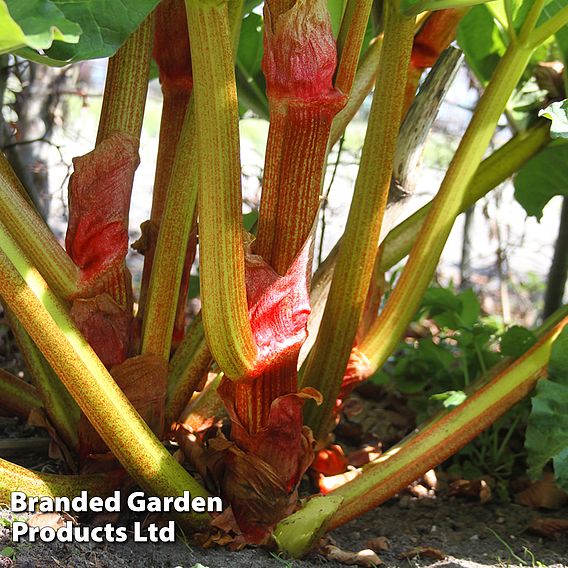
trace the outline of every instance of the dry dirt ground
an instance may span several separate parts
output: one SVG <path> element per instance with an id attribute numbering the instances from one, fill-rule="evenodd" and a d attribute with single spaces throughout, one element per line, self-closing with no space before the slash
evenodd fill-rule
<path id="1" fill-rule="evenodd" d="M 568 567 L 568 540 L 566 536 L 548 541 L 528 533 L 526 529 L 532 519 L 543 514 L 517 505 L 480 504 L 453 498 L 417 500 L 404 496 L 375 509 L 356 521 L 336 531 L 331 535 L 337 545 L 343 549 L 357 551 L 367 548 L 368 541 L 379 536 L 386 537 L 390 550 L 379 552 L 384 567 L 418 567 L 423 566 L 476 568 L 493 566 Z M 247 549 L 236 553 L 223 549 L 199 549 L 179 536 L 176 543 L 155 545 L 129 542 L 120 544 L 46 544 L 30 543 L 10 544 L 10 532 L 6 527 L 0 530 L 0 548 L 13 545 L 16 561 L 0 560 L 0 567 L 13 565 L 20 568 L 51 567 L 71 567 L 76 568 L 99 567 L 141 567 L 148 568 L 175 567 L 192 568 L 197 565 L 209 568 L 262 568 L 327 566 L 331 568 L 344 566 L 315 554 L 302 561 L 282 559 L 261 549 Z M 411 556 L 422 547 L 431 547 L 443 552 L 444 559 Z M 558 517 L 568 518 L 568 509 L 553 513 Z"/>

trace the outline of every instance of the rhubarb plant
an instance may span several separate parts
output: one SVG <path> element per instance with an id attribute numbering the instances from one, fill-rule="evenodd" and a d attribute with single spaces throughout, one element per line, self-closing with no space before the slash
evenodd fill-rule
<path id="1" fill-rule="evenodd" d="M 382 503 L 475 438 L 524 397 L 549 370 L 553 380 L 539 382 L 527 444 L 534 446 L 534 433 L 557 412 L 551 397 L 564 387 L 557 354 L 565 342 L 566 307 L 556 312 L 535 333 L 535 340 L 471 381 L 460 399 L 329 494 L 300 500 L 300 483 L 309 467 L 320 471 L 324 460 L 334 458 L 334 468 L 346 468 L 337 445 L 330 445 L 339 409 L 354 387 L 380 370 L 395 350 L 423 302 L 445 244 L 458 215 L 510 177 L 537 161 L 564 144 L 565 131 L 565 105 L 557 103 L 526 129 L 511 119 L 512 139 L 485 156 L 501 117 L 511 117 L 511 98 L 526 81 L 541 45 L 562 42 L 568 19 L 568 2 L 561 0 L 384 0 L 378 19 L 371 0 L 267 0 L 261 5 L 240 0 L 124 0 L 112 22 L 99 0 L 77 4 L 44 0 L 41 22 L 32 19 L 32 0 L 0 1 L 1 51 L 54 66 L 110 55 L 97 139 L 92 151 L 75 159 L 68 186 L 69 216 L 64 248 L 39 216 L 5 156 L 0 156 L 0 297 L 34 384 L 0 371 L 0 406 L 17 417 L 40 416 L 65 460 L 66 474 L 37 474 L 0 459 L 0 500 L 21 489 L 29 495 L 74 496 L 83 488 L 101 495 L 134 481 L 153 496 L 221 495 L 226 507 L 220 515 L 179 513 L 177 521 L 214 542 L 276 546 L 294 557 L 305 554 L 325 532 Z M 408 172 L 417 168 L 426 137 L 460 59 L 452 43 L 457 36 L 470 66 L 483 84 L 483 92 L 434 200 L 389 229 L 414 185 Z M 368 95 L 373 98 L 344 234 L 314 275 L 313 255 L 328 155 Z M 134 289 L 127 264 L 129 215 L 152 57 L 157 65 L 163 100 L 151 213 L 134 248 L 145 257 L 140 290 Z M 257 227 L 250 233 L 243 227 L 239 116 L 243 109 L 268 117 L 269 127 Z M 565 484 L 565 438 L 533 459 L 531 471 L 537 475 L 550 458 Z M 187 326 L 189 276 L 198 252 L 201 311 Z M 385 273 L 408 256 L 399 278 L 387 295 Z"/>

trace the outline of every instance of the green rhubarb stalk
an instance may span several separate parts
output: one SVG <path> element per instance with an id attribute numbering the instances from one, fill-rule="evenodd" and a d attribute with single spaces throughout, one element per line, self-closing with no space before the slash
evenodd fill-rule
<path id="1" fill-rule="evenodd" d="M 144 303 L 144 315 L 142 335 L 142 352 L 155 354 L 168 360 L 170 354 L 172 335 L 176 320 L 176 311 L 185 307 L 184 298 L 180 298 L 179 292 L 186 261 L 186 253 L 197 210 L 198 190 L 198 170 L 200 164 L 196 137 L 197 125 L 195 101 L 191 100 L 188 105 L 179 135 L 166 189 L 162 193 L 161 199 L 165 198 L 165 207 L 163 213 L 156 210 L 156 215 L 160 212 L 159 235 L 153 260 L 149 287 L 147 297 L 141 298 Z M 243 5 L 242 0 L 230 0 L 229 23 L 232 41 L 231 50 L 224 46 L 226 57 L 230 56 L 231 66 L 235 56 Z M 199 51 L 198 36 L 190 34 L 192 38 L 193 51 Z M 195 70 L 194 54 L 192 52 L 192 67 L 194 79 L 198 77 Z M 201 92 L 208 89 L 208 84 L 201 88 Z M 189 10 L 186 4 L 186 13 L 189 19 Z M 214 42 L 214 37 L 208 40 Z"/>
<path id="2" fill-rule="evenodd" d="M 545 376 L 552 344 L 568 322 L 568 317 L 564 318 L 524 355 L 504 369 L 500 370 L 488 383 L 473 391 L 461 405 L 435 418 L 407 441 L 394 448 L 364 468 L 361 475 L 332 493 L 343 498 L 342 504 L 330 524 L 330 531 L 393 496 L 404 487 L 432 468 L 446 460 L 492 424 L 533 389 L 538 379 Z"/>
<path id="3" fill-rule="evenodd" d="M 9 313 L 8 321 L 30 373 L 38 395 L 52 424 L 61 438 L 67 445 L 69 449 L 74 450 L 78 445 L 78 428 L 80 417 L 80 412 L 76 403 L 21 324 L 13 314 Z"/>
<path id="4" fill-rule="evenodd" d="M 354 79 L 357 71 L 360 53 L 373 1 L 371 0 L 348 0 L 343 17 L 339 34 L 337 40 L 338 60 L 339 62 L 334 83 L 335 87 L 345 94 L 349 94 L 353 85 Z"/>
<path id="5" fill-rule="evenodd" d="M 302 508 L 279 523 L 273 533 L 273 537 L 279 549 L 293 558 L 299 558 L 305 555 L 326 531 L 330 521 L 336 513 L 343 499 L 338 496 L 315 496 L 307 501 Z"/>
<path id="6" fill-rule="evenodd" d="M 198 388 L 211 364 L 212 358 L 206 343 L 201 317 L 197 317 L 193 322 L 170 362 L 168 374 L 168 386 L 166 402 L 166 426 L 179 419 L 182 412 L 194 393 Z"/>
<path id="7" fill-rule="evenodd" d="M 445 178 L 424 222 L 423 227 L 410 253 L 409 259 L 394 290 L 391 294 L 383 310 L 359 347 L 367 356 L 373 368 L 380 368 L 397 344 L 418 307 L 425 291 L 431 280 L 441 253 L 454 222 L 460 211 L 469 185 L 493 135 L 497 123 L 514 89 L 522 76 L 534 49 L 519 39 L 527 32 L 524 26 L 518 41 L 510 45 L 498 65 L 489 84 L 480 100 L 478 106 L 446 174 Z M 531 25 L 533 13 L 532 9 L 525 25 Z"/>
<path id="8" fill-rule="evenodd" d="M 127 134 L 139 140 L 141 132 L 146 98 L 152 47 L 154 18 L 150 14 L 113 57 L 109 60 L 102 108 L 97 137 L 96 144 L 107 138 L 112 132 L 117 131 Z"/>
<path id="9" fill-rule="evenodd" d="M 61 246 L 49 228 L 25 196 L 25 191 L 3 153 L 0 153 L 0 220 L 20 244 L 24 251 L 33 261 L 42 275 L 58 295 L 67 299 L 75 295 L 79 289 L 79 270 Z"/>
<path id="10" fill-rule="evenodd" d="M 38 395 L 37 389 L 32 385 L 4 370 L 0 368 L 0 407 L 13 413 L 18 416 L 27 419 L 31 411 L 43 407 L 42 402 Z"/>
<path id="11" fill-rule="evenodd" d="M 238 106 L 235 82 L 232 47 L 226 2 L 211 2 L 204 0 L 186 0 L 189 32 L 192 43 L 192 59 L 194 82 L 193 94 L 197 127 L 197 157 L 199 165 L 199 214 L 200 270 L 203 319 L 206 337 L 213 356 L 226 375 L 232 379 L 249 375 L 258 354 L 249 320 L 245 284 L 243 231 L 242 226 L 238 120 Z"/>
<path id="12" fill-rule="evenodd" d="M 525 163 L 551 142 L 549 131 L 549 123 L 543 121 L 536 126 L 515 136 L 481 163 L 468 187 L 461 210 L 463 212 L 490 191 L 511 176 Z M 378 252 L 374 270 L 380 275 L 385 273 L 408 254 L 421 228 L 431 204 L 431 201 L 389 232 L 385 238 Z M 309 324 L 310 335 L 303 347 L 300 357 L 300 364 L 302 364 L 313 344 L 310 337 L 317 332 L 328 295 L 330 284 L 336 264 L 341 238 L 314 275 L 310 297 L 312 308 L 312 314 Z"/>
<path id="13" fill-rule="evenodd" d="M 22 491 L 29 497 L 35 496 L 40 497 L 65 497 L 72 498 L 81 495 L 81 491 L 87 491 L 90 496 L 108 496 L 118 485 L 119 480 L 116 474 L 78 475 L 59 475 L 36 472 L 11 463 L 0 458 L 0 504 L 9 505 L 12 491 Z"/>
<path id="14" fill-rule="evenodd" d="M 187 245 L 196 212 L 198 183 L 196 167 L 197 159 L 195 103 L 193 96 L 187 109 L 180 135 L 172 171 L 166 193 L 167 197 L 154 256 L 143 321 L 142 338 L 142 353 L 151 353 L 169 360 L 172 337 L 176 316 L 180 286 L 186 260 Z"/>
<path id="15" fill-rule="evenodd" d="M 377 74 L 381 55 L 383 37 L 382 35 L 375 38 L 367 50 L 357 70 L 353 83 L 350 96 L 345 107 L 337 114 L 332 124 L 328 147 L 330 149 L 338 142 L 346 128 L 360 108 L 362 104 L 373 88 Z"/>
<path id="16" fill-rule="evenodd" d="M 94 427 L 120 462 L 137 483 L 150 493 L 160 496 L 182 496 L 184 490 L 189 490 L 193 496 L 207 496 L 207 492 L 197 483 L 167 451 L 142 420 L 94 352 L 82 336 L 59 301 L 7 232 L 4 226 L 0 224 L 0 273 L 4 276 L 0 280 L 0 296 L 17 317 Z M 204 526 L 210 518 L 207 514 L 188 513 L 179 515 L 179 520 L 188 527 Z"/>
<path id="17" fill-rule="evenodd" d="M 492 154 L 481 163 L 467 188 L 460 209 L 460 213 L 465 211 L 494 188 L 508 179 L 524 164 L 550 143 L 549 123 L 543 121 L 536 126 L 515 136 Z M 380 247 L 379 252 L 380 256 L 378 270 L 383 273 L 394 266 L 408 254 L 421 231 L 426 217 L 433 203 L 429 202 L 389 232 Z"/>
<path id="18" fill-rule="evenodd" d="M 536 49 L 538 47 L 568 23 L 568 5 L 560 10 L 545 22 L 537 27 L 530 35 L 528 39 L 532 47 Z"/>
<path id="19" fill-rule="evenodd" d="M 155 253 L 156 239 L 166 204 L 168 188 L 170 184 L 178 146 L 185 150 L 185 144 L 179 143 L 192 89 L 191 67 L 189 41 L 183 0 L 167 0 L 160 3 L 154 14 L 155 22 L 154 45 L 153 55 L 159 70 L 159 77 L 163 98 L 156 169 L 154 181 L 150 222 L 142 226 L 144 233 L 144 265 L 140 289 L 138 319 L 143 322 L 143 316 Z M 179 297 L 178 314 L 185 311 L 185 298 Z"/>
<path id="20" fill-rule="evenodd" d="M 301 385 L 314 387 L 324 395 L 324 403 L 318 407 L 313 404 L 307 404 L 305 415 L 308 424 L 314 431 L 316 437 L 322 435 L 335 402 L 352 348 L 373 270 L 376 244 L 378 240 L 390 185 L 397 138 L 401 120 L 406 78 L 414 34 L 414 19 L 401 16 L 397 8 L 385 1 L 386 20 L 384 38 L 375 94 L 372 105 L 366 137 L 352 203 L 342 244 L 340 249 L 328 300 L 315 345 L 306 362 Z"/>
<path id="21" fill-rule="evenodd" d="M 499 364 L 471 388 L 469 397 L 458 407 L 441 413 L 400 444 L 363 468 L 358 477 L 319 500 L 325 505 L 325 499 L 330 497 L 334 500 L 330 507 L 340 500 L 337 510 L 327 524 L 327 530 L 332 530 L 386 501 L 427 471 L 443 462 L 473 439 L 531 391 L 539 378 L 545 376 L 552 344 L 568 322 L 565 309 L 558 312 L 564 314 L 560 321 L 557 313 L 544 327 L 542 338 L 522 357 L 506 366 Z M 303 517 L 302 541 L 309 542 L 309 537 L 320 531 L 321 523 L 328 518 L 324 506 L 309 511 L 306 505 Z M 282 526 L 286 527 L 302 509 L 280 523 L 275 530 L 281 550 L 294 555 L 301 555 L 308 551 L 309 547 L 298 548 L 295 536 L 287 531 L 282 538 Z"/>

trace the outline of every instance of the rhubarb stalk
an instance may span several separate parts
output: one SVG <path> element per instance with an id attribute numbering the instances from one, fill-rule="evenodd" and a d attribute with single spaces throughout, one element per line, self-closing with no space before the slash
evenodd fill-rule
<path id="1" fill-rule="evenodd" d="M 105 496 L 110 494 L 112 490 L 118 487 L 120 481 L 116 474 L 108 475 L 57 475 L 32 471 L 4 460 L 0 458 L 0 502 L 4 504 L 10 503 L 11 493 L 17 491 L 22 491 L 29 497 L 33 496 L 44 497 L 64 497 L 71 498 L 81 495 L 82 490 L 93 496 Z"/>
<path id="2" fill-rule="evenodd" d="M 43 406 L 41 400 L 38 395 L 37 389 L 27 382 L 0 368 L 0 392 L 2 397 L 0 401 L 0 406 L 5 410 L 12 412 L 16 415 L 26 420 L 33 409 L 37 409 Z"/>
<path id="3" fill-rule="evenodd" d="M 337 54 L 326 2 L 321 0 L 311 3 L 300 0 L 289 5 L 273 1 L 265 2 L 265 27 L 263 69 L 266 77 L 270 114 L 270 122 L 257 236 L 254 246 L 256 252 L 280 274 L 284 275 L 308 238 L 319 208 L 323 172 L 327 155 L 327 144 L 333 118 L 346 102 L 345 94 L 333 86 L 332 79 L 336 70 Z M 268 423 L 271 403 L 279 396 L 297 392 L 297 360 L 290 359 L 286 364 L 268 370 L 256 380 L 238 385 L 235 397 L 236 411 L 245 427 L 251 434 L 257 432 Z M 370 2 L 362 2 L 358 8 L 352 9 L 354 21 L 353 32 L 345 36 L 344 62 L 341 73 L 344 88 L 349 91 L 354 74 L 352 53 L 360 49 L 362 39 L 361 20 L 368 18 Z"/>
<path id="4" fill-rule="evenodd" d="M 74 171 L 69 182 L 69 222 L 66 238 L 66 248 L 71 258 L 81 270 L 81 292 L 75 296 L 71 311 L 72 317 L 107 367 L 123 362 L 129 353 L 132 315 L 132 298 L 131 277 L 125 263 L 128 246 L 128 215 L 134 174 L 139 162 L 138 150 L 146 97 L 151 51 L 153 16 L 149 16 L 109 61 L 96 147 L 90 154 L 74 159 Z"/>
<path id="5" fill-rule="evenodd" d="M 403 442 L 364 468 L 360 476 L 330 494 L 344 498 L 337 513 L 330 522 L 330 530 L 342 525 L 365 511 L 382 503 L 430 469 L 438 465 L 453 455 L 532 391 L 538 379 L 546 375 L 546 369 L 553 342 L 568 323 L 568 317 L 560 321 L 539 342 L 520 358 L 491 378 L 488 383 L 479 387 L 458 407 L 435 418 L 411 437 L 407 442 Z"/>
<path id="6" fill-rule="evenodd" d="M 169 358 L 173 332 L 175 331 L 176 341 L 180 339 L 185 322 L 185 305 L 190 269 L 195 253 L 196 240 L 190 238 L 196 216 L 197 204 L 199 157 L 197 145 L 197 120 L 194 99 L 188 103 L 170 171 L 167 186 L 162 195 L 165 200 L 153 262 L 147 300 L 142 297 L 144 314 L 142 337 L 142 352 L 162 357 L 166 362 Z M 235 55 L 234 47 L 237 43 L 242 9 L 242 0 L 232 0 L 227 15 L 231 35 L 230 46 L 226 44 L 222 48 L 224 55 L 232 65 Z M 187 90 L 188 72 L 188 52 L 183 63 L 180 45 L 175 73 L 185 74 Z M 198 37 L 190 33 L 196 48 L 200 48 Z M 210 84 L 201 85 L 201 93 L 208 92 Z M 210 36 L 209 41 L 215 43 L 215 38 Z M 190 13 L 186 4 L 186 17 Z M 193 73 L 192 69 L 191 78 L 193 83 Z"/>
<path id="7" fill-rule="evenodd" d="M 378 240 L 390 185 L 397 137 L 402 116 L 403 97 L 414 32 L 414 19 L 400 15 L 396 7 L 385 1 L 385 32 L 375 94 L 370 115 L 366 138 L 344 238 L 341 246 L 328 300 L 315 346 L 307 360 L 302 377 L 302 385 L 317 388 L 325 398 L 322 407 L 310 406 L 306 408 L 306 419 L 318 438 L 323 435 L 336 400 L 354 341 L 372 274 L 376 247 Z"/>
<path id="8" fill-rule="evenodd" d="M 138 315 L 141 322 L 144 311 L 156 247 L 157 237 L 167 199 L 168 192 L 176 160 L 176 150 L 187 151 L 187 138 L 193 136 L 193 132 L 186 132 L 182 139 L 183 126 L 190 98 L 193 82 L 191 68 L 190 49 L 184 0 L 168 0 L 159 4 L 155 13 L 155 29 L 153 55 L 159 70 L 159 77 L 163 98 L 157 161 L 150 220 L 142 225 L 143 237 L 141 241 L 142 245 L 138 250 L 144 254 L 144 265 L 141 284 Z M 186 287 L 181 284 L 177 311 L 180 320 L 185 315 Z M 188 282 L 190 269 L 195 253 L 195 247 L 191 247 L 185 265 L 182 282 Z M 196 220 L 192 218 L 189 222 L 194 226 Z M 177 333 L 182 336 L 183 328 Z"/>
<path id="9" fill-rule="evenodd" d="M 319 207 L 323 169 L 325 164 L 327 143 L 333 118 L 346 102 L 345 94 L 334 87 L 332 82 L 336 67 L 336 48 L 325 0 L 310 2 L 299 0 L 290 6 L 268 0 L 264 6 L 265 30 L 263 68 L 266 78 L 270 112 L 270 124 L 255 252 L 260 255 L 280 274 L 284 274 L 302 247 L 310 232 Z"/>
<path id="10" fill-rule="evenodd" d="M 313 507 L 310 501 L 298 512 L 281 522 L 275 530 L 281 550 L 297 557 L 306 553 L 313 542 L 310 536 L 320 533 L 322 523 L 327 521 L 326 530 L 332 530 L 386 501 L 427 471 L 444 461 L 473 439 L 531 391 L 539 379 L 546 375 L 546 368 L 553 342 L 568 323 L 565 308 L 560 319 L 557 313 L 542 330 L 542 338 L 523 356 L 507 366 L 499 364 L 471 387 L 469 397 L 460 405 L 435 417 L 406 440 L 360 470 L 357 477 L 325 497 L 315 497 Z M 302 540 L 298 539 L 289 529 L 297 516 L 302 519 Z M 338 508 L 331 517 L 327 514 L 327 510 L 334 507 Z M 333 500 L 326 506 L 325 501 L 329 496 Z"/>
<path id="11" fill-rule="evenodd" d="M 115 132 L 120 132 L 139 140 L 142 126 L 146 98 L 152 42 L 154 21 L 154 15 L 149 15 L 121 47 L 114 56 L 109 59 L 103 102 L 96 143 L 97 145 Z"/>
<path id="12" fill-rule="evenodd" d="M 3 276 L 0 280 L 0 296 L 26 329 L 91 423 L 123 466 L 138 483 L 149 492 L 161 496 L 182 496 L 184 490 L 189 490 L 193 496 L 207 496 L 207 492 L 174 460 L 140 417 L 81 334 L 64 308 L 3 226 L 0 223 L 0 271 Z M 180 514 L 179 520 L 188 527 L 203 526 L 208 520 L 208 514 Z"/>
<path id="13" fill-rule="evenodd" d="M 238 122 L 238 106 L 235 82 L 231 39 L 226 2 L 213 3 L 202 0 L 186 1 L 189 32 L 192 42 L 192 60 L 194 80 L 194 102 L 197 130 L 197 158 L 199 162 L 199 197 L 200 273 L 202 296 L 203 321 L 208 344 L 215 359 L 227 377 L 234 379 L 251 375 L 257 355 L 257 350 L 249 320 L 245 284 L 244 249 L 241 209 L 240 164 Z"/>
<path id="14" fill-rule="evenodd" d="M 60 245 L 50 229 L 25 197 L 26 193 L 3 153 L 0 153 L 0 220 L 18 241 L 27 254 L 34 262 L 43 276 L 60 296 L 67 299 L 77 294 L 80 283 L 79 270 Z"/>
<path id="15" fill-rule="evenodd" d="M 360 349 L 368 356 L 373 368 L 380 368 L 395 347 L 418 307 L 424 292 L 431 280 L 440 255 L 456 218 L 459 213 L 468 187 L 493 135 L 497 123 L 534 50 L 525 38 L 529 37 L 539 13 L 536 3 L 531 9 L 519 36 L 519 40 L 510 45 L 495 70 L 492 78 L 481 99 L 429 211 L 421 231 L 410 253 L 409 259 L 396 286 L 383 310 L 373 325 L 366 339 L 362 342 Z"/>
<path id="16" fill-rule="evenodd" d="M 195 391 L 200 389 L 212 360 L 210 351 L 205 341 L 204 332 L 201 318 L 199 315 L 192 323 L 186 335 L 170 361 L 168 375 L 168 387 L 166 405 L 166 426 L 179 419 L 180 415 Z"/>
<path id="17" fill-rule="evenodd" d="M 30 373 L 38 395 L 50 421 L 63 441 L 71 451 L 76 451 L 78 443 L 77 430 L 81 413 L 75 402 L 19 321 L 9 311 L 8 316 L 9 323 Z"/>

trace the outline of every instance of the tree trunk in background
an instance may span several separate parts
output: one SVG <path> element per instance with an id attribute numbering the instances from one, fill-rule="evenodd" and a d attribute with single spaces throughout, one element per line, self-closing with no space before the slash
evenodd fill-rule
<path id="1" fill-rule="evenodd" d="M 13 75 L 21 84 L 21 91 L 13 93 L 16 100 L 8 102 L 8 106 L 17 116 L 17 120 L 13 124 L 7 124 L 4 116 L 0 116 L 0 146 L 42 216 L 47 219 L 49 212 L 50 202 L 48 164 L 51 138 L 56 118 L 56 112 L 60 97 L 60 92 L 67 82 L 68 71 L 19 60 L 20 65 L 10 65 L 15 59 L 3 55 L 0 59 L 0 93 L 3 104 L 9 76 Z"/>
<path id="2" fill-rule="evenodd" d="M 548 275 L 547 286 L 545 297 L 545 304 L 542 318 L 546 318 L 562 305 L 567 280 L 568 270 L 568 197 L 564 197 L 561 212 L 559 229 L 552 262 Z"/>

